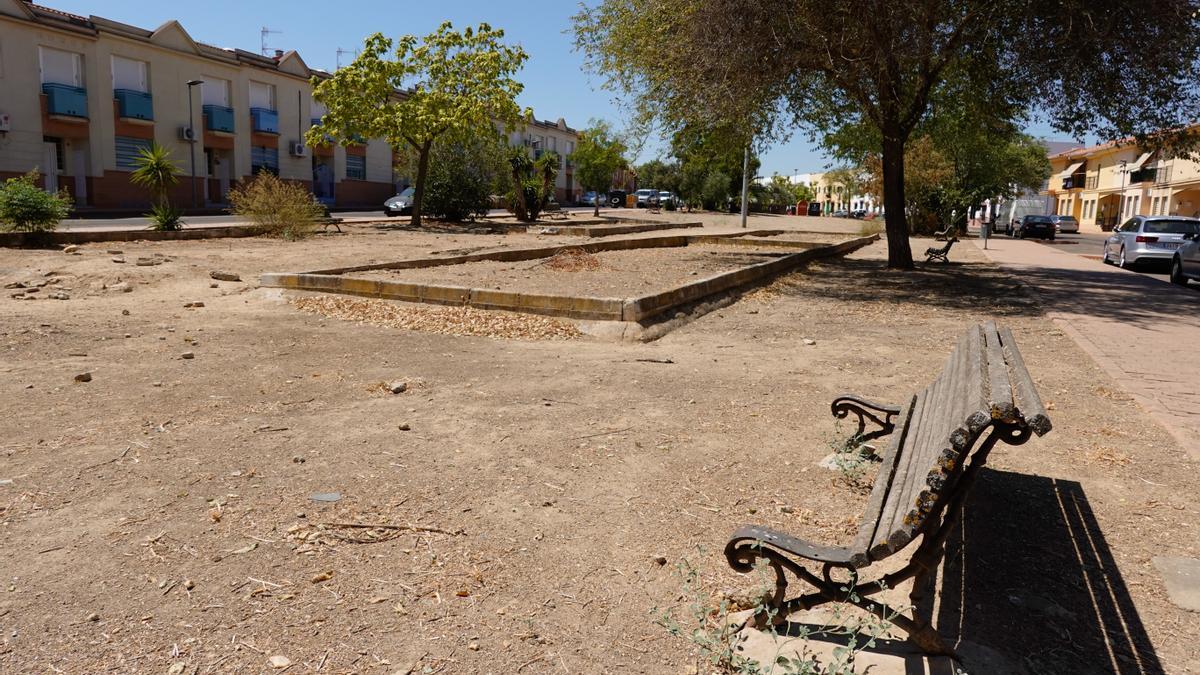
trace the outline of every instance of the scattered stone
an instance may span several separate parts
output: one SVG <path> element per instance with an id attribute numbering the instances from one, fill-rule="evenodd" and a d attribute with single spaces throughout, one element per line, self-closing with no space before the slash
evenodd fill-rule
<path id="1" fill-rule="evenodd" d="M 123 264 L 127 261 L 122 257 L 116 257 L 112 258 L 112 263 Z"/>
<path id="2" fill-rule="evenodd" d="M 315 584 L 324 582 L 329 580 L 333 578 L 334 574 L 334 570 L 327 570 L 316 575 L 311 579 L 311 583 Z"/>
<path id="3" fill-rule="evenodd" d="M 274 655 L 269 658 L 269 663 L 272 668 L 278 669 L 282 669 L 290 667 L 291 663 L 290 659 L 281 655 Z"/>
<path id="4" fill-rule="evenodd" d="M 40 290 L 45 284 L 36 285 L 33 287 L 28 288 L 23 292 L 31 294 L 39 292 Z"/>
<path id="5" fill-rule="evenodd" d="M 219 284 L 215 283 L 211 283 L 209 287 L 214 289 L 219 288 Z"/>
<path id="6" fill-rule="evenodd" d="M 127 309 L 123 309 L 122 311 L 122 315 L 124 316 L 128 316 L 130 315 L 130 311 Z"/>
<path id="7" fill-rule="evenodd" d="M 84 383 L 92 381 L 93 377 L 91 372 L 86 372 L 78 374 L 74 377 L 74 381 L 77 382 Z"/>
<path id="8" fill-rule="evenodd" d="M 86 352 L 78 351 L 73 351 L 68 353 L 69 356 L 76 357 L 86 357 L 87 353 Z"/>
<path id="9" fill-rule="evenodd" d="M 294 517 L 301 519 L 305 519 L 306 517 L 306 513 L 304 512 L 297 512 Z"/>
<path id="10" fill-rule="evenodd" d="M 186 667 L 186 663 L 181 661 L 172 664 L 167 671 L 168 675 L 181 675 L 184 671 Z"/>
<path id="11" fill-rule="evenodd" d="M 110 255 L 121 255 L 123 254 L 123 250 L 115 249 L 110 249 L 105 252 Z"/>
<path id="12" fill-rule="evenodd" d="M 802 341 L 804 345 L 811 346 L 812 346 L 816 345 L 816 341 L 812 339 L 806 338 L 805 337 Z"/>
<path id="13" fill-rule="evenodd" d="M 67 254 L 72 254 L 78 252 L 80 246 L 76 245 L 67 245 L 62 251 Z"/>
<path id="14" fill-rule="evenodd" d="M 409 431 L 411 430 L 411 426 L 407 423 L 403 423 L 398 426 L 399 430 L 404 431 Z"/>
<path id="15" fill-rule="evenodd" d="M 184 588 L 187 590 L 192 590 L 195 586 L 195 582 L 189 579 L 184 579 Z"/>
<path id="16" fill-rule="evenodd" d="M 128 333 L 124 333 L 124 338 L 132 338 L 132 334 Z"/>
<path id="17" fill-rule="evenodd" d="M 220 271 L 213 271 L 209 273 L 211 278 L 219 281 L 240 282 L 241 280 L 240 276 L 236 274 Z"/>
<path id="18" fill-rule="evenodd" d="M 306 461 L 305 457 L 298 455 L 297 456 L 293 456 L 292 461 L 294 463 L 301 464 L 305 462 Z"/>
<path id="19" fill-rule="evenodd" d="M 794 513 L 794 509 L 792 506 L 784 505 L 779 507 L 779 512 L 786 514 L 790 514 Z"/>
<path id="20" fill-rule="evenodd" d="M 654 563 L 660 566 L 665 566 L 669 560 L 664 556 L 658 556 L 654 558 Z"/>
<path id="21" fill-rule="evenodd" d="M 407 389 L 407 383 L 403 382 L 394 382 L 388 385 L 388 389 L 394 394 L 399 394 L 405 392 Z"/>
<path id="22" fill-rule="evenodd" d="M 114 291 L 118 292 L 127 293 L 132 292 L 132 288 L 128 282 L 119 282 L 108 287 L 108 289 Z"/>
<path id="23" fill-rule="evenodd" d="M 70 295 L 62 291 L 57 291 L 48 295 L 49 299 L 62 300 L 70 300 Z"/>
<path id="24" fill-rule="evenodd" d="M 21 289 L 26 288 L 26 284 L 19 281 L 9 282 L 10 283 L 5 284 L 4 289 Z"/>
<path id="25" fill-rule="evenodd" d="M 331 493 L 314 493 L 310 495 L 310 500 L 320 502 L 326 502 L 331 503 L 340 501 L 342 497 L 341 493 L 335 492 Z"/>
<path id="26" fill-rule="evenodd" d="M 100 618 L 98 613 L 93 612 L 87 615 L 86 620 L 90 622 L 98 622 Z"/>
<path id="27" fill-rule="evenodd" d="M 1153 558 L 1153 563 L 1162 576 L 1170 601 L 1179 607 L 1194 612 L 1200 612 L 1200 560 L 1192 558 L 1159 556 Z"/>
<path id="28" fill-rule="evenodd" d="M 183 304 L 184 308 L 202 308 L 206 305 L 203 302 L 195 301 L 194 302 L 190 302 Z"/>
<path id="29" fill-rule="evenodd" d="M 151 384 L 153 385 L 151 386 L 158 387 L 162 387 L 164 383 L 160 382 L 155 382 Z"/>
<path id="30" fill-rule="evenodd" d="M 135 262 L 136 266 L 152 266 L 156 265 L 161 264 L 161 261 L 156 259 L 140 257 Z"/>
<path id="31" fill-rule="evenodd" d="M 181 354 L 181 358 L 187 360 L 194 359 L 195 357 L 194 353 L 189 351 Z"/>
<path id="32" fill-rule="evenodd" d="M 470 642 L 468 645 L 468 649 L 472 651 L 478 651 L 480 650 L 480 646 L 478 642 Z"/>

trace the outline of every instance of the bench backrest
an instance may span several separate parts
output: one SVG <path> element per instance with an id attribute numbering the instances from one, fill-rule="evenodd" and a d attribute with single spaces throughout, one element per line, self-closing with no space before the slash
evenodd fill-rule
<path id="1" fill-rule="evenodd" d="M 873 489 L 854 549 L 864 553 L 872 560 L 879 560 L 903 548 L 927 527 L 937 525 L 940 505 L 953 494 L 957 479 L 972 447 L 987 427 L 1000 423 L 1024 427 L 1040 436 L 1050 431 L 1051 424 L 1010 331 L 989 323 L 972 327 L 958 342 L 937 378 L 903 406 Z"/>

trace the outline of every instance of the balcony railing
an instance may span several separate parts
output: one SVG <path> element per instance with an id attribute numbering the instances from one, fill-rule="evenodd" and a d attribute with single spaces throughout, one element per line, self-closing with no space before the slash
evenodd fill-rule
<path id="1" fill-rule="evenodd" d="M 154 119 L 152 98 L 149 93 L 125 89 L 116 89 L 113 94 L 118 104 L 119 116 L 124 119 L 135 119 L 151 121 Z"/>
<path id="2" fill-rule="evenodd" d="M 252 124 L 252 130 L 257 133 L 279 134 L 279 123 L 277 111 L 265 108 L 254 107 L 250 109 Z"/>
<path id="3" fill-rule="evenodd" d="M 41 88 L 46 95 L 48 104 L 47 111 L 49 115 L 75 117 L 83 119 L 88 119 L 86 89 L 69 85 L 49 83 L 44 83 Z"/>
<path id="4" fill-rule="evenodd" d="M 1155 169 L 1155 173 L 1154 182 L 1157 184 L 1165 184 L 1171 182 L 1171 166 L 1163 166 Z"/>
<path id="5" fill-rule="evenodd" d="M 232 108 L 213 104 L 209 104 L 202 107 L 205 119 L 205 129 L 209 131 L 229 133 L 234 133 L 235 129 L 234 112 Z"/>
<path id="6" fill-rule="evenodd" d="M 1085 187 L 1086 189 L 1093 190 L 1097 188 L 1099 175 L 1090 175 L 1086 178 Z"/>

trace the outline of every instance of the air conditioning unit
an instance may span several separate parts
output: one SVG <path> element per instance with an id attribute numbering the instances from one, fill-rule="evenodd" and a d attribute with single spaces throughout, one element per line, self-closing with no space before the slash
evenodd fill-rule
<path id="1" fill-rule="evenodd" d="M 0 132 L 7 132 L 11 131 L 11 119 L 9 114 L 0 113 Z"/>
<path id="2" fill-rule="evenodd" d="M 178 139 L 187 142 L 196 142 L 196 137 L 195 130 L 189 126 L 181 126 L 178 130 Z"/>
<path id="3" fill-rule="evenodd" d="M 301 158 L 307 156 L 307 149 L 303 142 L 292 142 L 289 146 L 291 155 L 295 157 L 299 157 Z"/>

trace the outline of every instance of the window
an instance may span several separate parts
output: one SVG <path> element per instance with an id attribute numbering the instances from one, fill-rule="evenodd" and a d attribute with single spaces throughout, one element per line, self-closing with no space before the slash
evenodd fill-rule
<path id="1" fill-rule="evenodd" d="M 346 155 L 346 179 L 366 180 L 366 164 L 364 156 L 352 155 Z"/>
<path id="2" fill-rule="evenodd" d="M 249 87 L 249 107 L 254 108 L 261 108 L 269 110 L 276 110 L 275 103 L 275 88 L 273 85 L 256 82 L 251 81 Z"/>
<path id="3" fill-rule="evenodd" d="M 229 82 L 218 78 L 205 76 L 201 78 L 205 82 L 201 85 L 202 105 L 214 105 L 224 107 L 230 107 Z"/>
<path id="4" fill-rule="evenodd" d="M 147 63 L 114 55 L 112 59 L 112 66 L 113 86 L 114 90 L 130 90 L 149 94 L 147 71 Z"/>
<path id="5" fill-rule="evenodd" d="M 117 169 L 127 171 L 131 171 L 137 168 L 136 161 L 142 149 L 149 149 L 151 140 L 118 136 L 115 138 L 116 160 Z"/>
<path id="6" fill-rule="evenodd" d="M 269 172 L 278 175 L 279 171 L 279 151 L 277 147 L 252 146 L 251 151 L 252 174 L 256 175 L 263 172 Z"/>
<path id="7" fill-rule="evenodd" d="M 44 47 L 39 47 L 41 83 L 60 84 L 83 88 L 82 59 L 81 54 Z"/>

